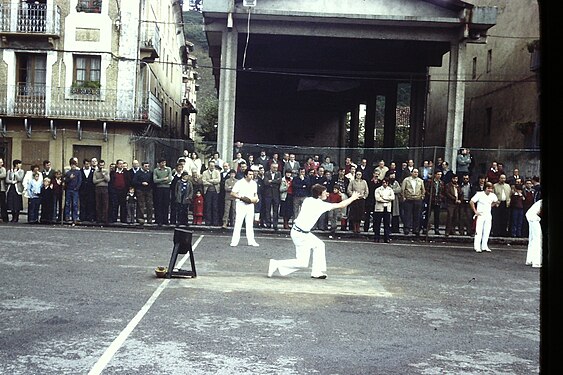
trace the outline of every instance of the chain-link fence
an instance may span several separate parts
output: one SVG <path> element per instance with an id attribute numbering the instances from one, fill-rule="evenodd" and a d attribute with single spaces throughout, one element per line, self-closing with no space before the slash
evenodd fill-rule
<path id="1" fill-rule="evenodd" d="M 2 139 L 3 150 L 5 161 L 11 161 L 9 155 L 24 160 L 24 167 L 48 158 L 61 167 L 66 164 L 71 156 L 84 157 L 101 157 L 110 162 L 119 158 L 129 162 L 135 159 L 156 165 L 158 159 L 165 158 L 170 166 L 174 166 L 184 150 L 196 151 L 204 166 L 217 149 L 216 143 L 164 138 L 100 131 L 85 131 L 75 128 L 50 131 L 32 131 L 28 136 L 23 132 L 7 132 Z M 444 147 L 370 148 L 347 148 L 312 146 L 306 147 L 302 146 L 246 143 L 242 145 L 241 150 L 244 160 L 251 154 L 256 160 L 263 149 L 270 158 L 276 152 L 281 160 L 284 153 L 295 154 L 297 161 L 304 165 L 308 157 L 318 156 L 322 163 L 327 155 L 335 166 L 344 166 L 346 157 L 350 157 L 355 164 L 363 158 L 367 159 L 369 165 L 374 166 L 382 159 L 388 166 L 393 160 L 400 169 L 401 163 L 413 158 L 415 166 L 422 166 L 424 160 L 432 160 L 435 164 L 439 158 L 443 158 L 445 151 Z M 486 174 L 492 161 L 503 162 L 506 173 L 511 173 L 514 168 L 518 168 L 521 175 L 527 177 L 540 176 L 541 160 L 541 152 L 537 149 L 480 149 L 470 149 L 475 162 L 473 175 Z M 232 162 L 235 148 L 232 155 L 219 155 L 224 161 Z M 451 169 L 455 171 L 455 161 L 448 160 Z M 44 146 L 36 141 L 48 142 Z M 8 138 L 12 139 L 11 143 L 7 142 Z"/>
<path id="2" fill-rule="evenodd" d="M 399 169 L 402 163 L 412 158 L 416 166 L 422 166 L 424 160 L 430 160 L 436 163 L 439 158 L 444 158 L 445 148 L 436 146 L 424 147 L 389 148 L 347 148 L 312 146 L 308 147 L 288 145 L 260 144 L 243 144 L 240 150 L 244 159 L 247 160 L 249 155 L 253 155 L 256 160 L 263 149 L 270 158 L 276 152 L 281 160 L 284 153 L 295 154 L 297 160 L 303 166 L 308 157 L 318 156 L 322 163 L 327 155 L 336 166 L 344 166 L 345 158 L 350 157 L 353 162 L 357 163 L 364 158 L 368 160 L 368 165 L 376 166 L 379 160 L 384 160 L 387 166 L 393 160 Z M 514 168 L 518 168 L 521 175 L 527 177 L 540 176 L 541 164 L 541 152 L 537 149 L 478 149 L 472 148 L 470 152 L 475 162 L 473 171 L 473 175 L 486 174 L 493 161 L 503 163 L 506 174 L 511 173 Z M 131 142 L 135 143 L 135 149 L 144 149 L 155 155 L 155 158 L 165 158 L 170 163 L 175 163 L 184 150 L 196 151 L 204 163 L 212 157 L 217 148 L 216 143 L 208 142 L 193 142 L 181 140 L 156 138 L 138 138 L 132 137 Z M 219 156 L 224 160 L 229 162 L 233 160 L 235 149 L 233 146 L 233 155 Z M 456 170 L 455 161 L 447 160 L 452 170 Z"/>

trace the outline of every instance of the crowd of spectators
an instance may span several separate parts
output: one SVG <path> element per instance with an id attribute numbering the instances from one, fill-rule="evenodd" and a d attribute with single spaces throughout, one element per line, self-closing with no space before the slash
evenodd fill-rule
<path id="1" fill-rule="evenodd" d="M 486 175 L 473 175 L 474 161 L 469 149 L 460 149 L 455 161 L 455 174 L 450 168 L 450 164 L 442 159 L 426 160 L 417 168 L 413 160 L 393 161 L 345 158 L 343 165 L 336 165 L 329 156 L 313 155 L 297 160 L 295 153 L 269 154 L 264 150 L 256 154 L 245 154 L 242 147 L 236 147 L 233 160 L 223 160 L 217 151 L 204 163 L 194 151 L 185 150 L 172 167 L 162 158 L 155 166 L 147 162 L 117 160 L 107 165 L 104 160 L 71 158 L 64 168 L 54 169 L 48 160 L 25 171 L 20 160 L 15 160 L 7 167 L 0 158 L 0 222 L 18 222 L 26 198 L 28 223 L 70 223 L 87 222 L 105 225 L 113 223 L 171 225 L 205 225 L 225 228 L 232 227 L 235 221 L 235 211 L 231 191 L 236 181 L 243 178 L 245 170 L 250 168 L 258 185 L 259 200 L 255 207 L 255 226 L 276 230 L 280 228 L 289 229 L 305 198 L 310 196 L 312 185 L 321 184 L 327 188 L 329 202 L 340 202 L 357 190 L 362 197 L 345 209 L 332 211 L 321 216 L 314 229 L 328 232 L 331 237 L 339 230 L 357 233 L 373 230 L 378 241 L 382 229 L 384 241 L 389 242 L 389 232 L 417 236 L 432 228 L 435 234 L 472 236 L 474 232 L 473 213 L 468 202 L 476 193 L 483 190 L 485 182 L 491 182 L 500 204 L 492 210 L 492 236 L 528 237 L 528 231 L 525 213 L 542 196 L 539 176 L 522 177 L 517 167 L 510 172 L 504 171 L 502 162 L 492 161 Z"/>

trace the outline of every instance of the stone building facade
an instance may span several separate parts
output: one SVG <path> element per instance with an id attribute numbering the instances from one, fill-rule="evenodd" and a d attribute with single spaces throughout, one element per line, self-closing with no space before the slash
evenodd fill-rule
<path id="1" fill-rule="evenodd" d="M 539 148 L 539 137 L 540 89 L 539 85 L 540 51 L 540 22 L 538 1 L 532 0 L 504 0 L 496 1 L 477 0 L 472 3 L 484 6 L 494 5 L 498 10 L 497 22 L 488 32 L 485 45 L 479 44 L 468 45 L 464 66 L 465 92 L 463 146 L 471 148 L 499 148 L 504 149 Z M 449 54 L 445 54 L 441 67 L 432 67 L 429 72 L 430 78 L 426 127 L 426 145 L 441 145 L 446 121 L 448 79 Z"/>
<path id="2" fill-rule="evenodd" d="M 188 139 L 190 130 L 189 124 L 195 122 L 195 90 L 194 65 L 189 58 L 190 45 L 186 40 L 183 30 L 182 1 L 136 0 L 126 1 L 88 0 L 25 1 L 10 0 L 0 3 L 0 152 L 7 165 L 13 159 L 22 159 L 25 167 L 49 159 L 55 168 L 63 168 L 73 155 L 81 159 L 95 157 L 111 162 L 119 158 L 130 161 L 134 159 L 154 161 L 160 151 L 131 140 L 136 136 L 156 136 Z"/>

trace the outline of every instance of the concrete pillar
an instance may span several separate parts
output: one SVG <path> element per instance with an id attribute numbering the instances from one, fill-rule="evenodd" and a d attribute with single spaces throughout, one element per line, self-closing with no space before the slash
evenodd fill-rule
<path id="1" fill-rule="evenodd" d="M 375 148 L 375 127 L 376 123 L 377 101 L 377 95 L 369 95 L 366 105 L 366 114 L 364 128 L 364 148 Z"/>
<path id="2" fill-rule="evenodd" d="M 347 115 L 347 111 L 342 111 L 340 115 L 339 122 L 339 134 L 338 151 L 338 155 L 330 155 L 332 161 L 336 163 L 337 166 L 343 165 L 346 156 L 346 152 L 345 148 L 349 145 L 346 144 L 346 129 Z M 333 173 L 336 174 L 336 171 Z"/>
<path id="3" fill-rule="evenodd" d="M 383 144 L 384 148 L 391 148 L 395 146 L 395 134 L 397 123 L 396 109 L 397 107 L 397 94 L 398 85 L 396 81 L 390 83 L 390 86 L 388 90 L 386 90 L 385 100 L 384 123 L 384 139 Z"/>
<path id="4" fill-rule="evenodd" d="M 445 151 L 444 160 L 448 161 L 451 170 L 455 172 L 455 159 L 457 154 L 457 150 L 462 146 L 465 85 L 464 81 L 465 75 L 464 63 L 466 59 L 466 45 L 465 41 L 461 41 L 452 45 L 450 51 L 449 79 L 448 92 L 447 120 L 446 129 Z"/>
<path id="5" fill-rule="evenodd" d="M 360 105 L 356 104 L 352 107 L 351 111 L 350 128 L 350 132 L 349 147 L 352 148 L 357 148 L 358 146 L 359 128 L 359 106 Z"/>
<path id="6" fill-rule="evenodd" d="M 423 153 L 421 147 L 426 144 L 424 138 L 424 131 L 427 94 L 427 84 L 428 76 L 426 76 L 424 80 L 415 80 L 411 82 L 410 97 L 410 104 L 411 110 L 409 120 L 410 125 L 409 138 L 409 146 L 413 148 L 409 152 L 409 158 L 412 158 L 417 163 L 422 161 Z M 440 151 L 440 156 L 443 157 L 442 151 Z"/>
<path id="7" fill-rule="evenodd" d="M 218 122 L 217 149 L 224 160 L 232 160 L 234 156 L 233 153 L 234 136 L 236 97 L 236 80 L 238 33 L 235 29 L 223 31 L 222 35 L 221 54 L 221 65 L 219 89 L 218 112 Z"/>

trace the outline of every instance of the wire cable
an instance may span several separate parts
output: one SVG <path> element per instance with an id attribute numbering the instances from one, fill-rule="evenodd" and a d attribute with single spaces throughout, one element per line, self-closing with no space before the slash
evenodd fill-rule
<path id="1" fill-rule="evenodd" d="M 250 28 L 250 23 L 251 11 L 252 7 L 248 7 L 248 12 L 247 29 L 247 33 L 245 47 L 243 55 L 243 58 L 242 69 L 245 70 L 245 65 L 247 53 L 247 49 L 249 44 Z"/>

